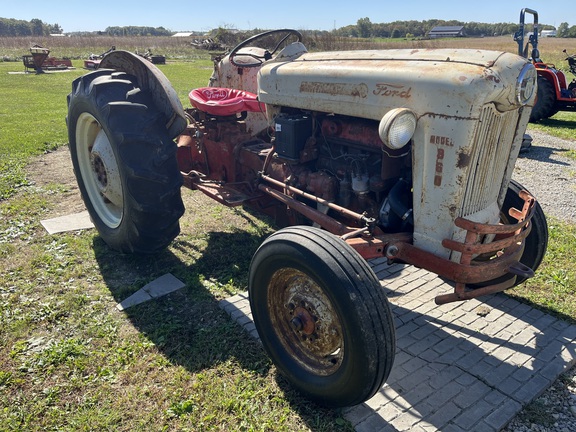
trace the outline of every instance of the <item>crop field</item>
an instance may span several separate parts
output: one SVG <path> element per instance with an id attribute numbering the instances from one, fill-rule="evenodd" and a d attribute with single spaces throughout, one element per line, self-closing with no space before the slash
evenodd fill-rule
<path id="1" fill-rule="evenodd" d="M 0 287 L 0 431 L 67 431 L 90 430 L 131 431 L 229 431 L 346 431 L 351 429 L 341 410 L 325 410 L 299 397 L 276 371 L 260 344 L 250 337 L 219 308 L 217 301 L 246 290 L 249 261 L 256 248 L 275 228 L 272 222 L 243 209 L 223 207 L 197 192 L 183 191 L 186 212 L 181 221 L 181 235 L 164 251 L 152 256 L 125 255 L 110 251 L 93 229 L 48 236 L 39 221 L 83 209 L 67 153 L 66 100 L 73 79 L 84 74 L 83 61 L 91 53 L 102 53 L 111 47 L 165 55 L 168 63 L 159 66 L 173 84 L 184 106 L 189 106 L 187 95 L 192 88 L 205 86 L 212 71 L 210 53 L 191 47 L 189 39 L 163 38 L 60 38 L 48 39 L 0 38 Z M 576 270 L 572 254 L 576 247 L 576 227 L 557 220 L 550 220 L 550 250 L 537 276 L 510 294 L 571 322 L 576 321 Z M 323 49 L 468 47 L 517 51 L 512 38 L 493 38 L 423 41 L 309 40 L 310 45 Z M 181 291 L 120 312 L 115 305 L 151 281 L 170 272 L 187 285 Z M 20 58 L 34 43 L 49 47 L 53 56 L 72 58 L 75 69 L 65 72 L 26 75 Z M 545 123 L 529 127 L 574 140 L 576 114 L 561 113 Z M 576 53 L 576 39 L 542 39 L 541 57 L 564 68 L 562 49 Z"/>

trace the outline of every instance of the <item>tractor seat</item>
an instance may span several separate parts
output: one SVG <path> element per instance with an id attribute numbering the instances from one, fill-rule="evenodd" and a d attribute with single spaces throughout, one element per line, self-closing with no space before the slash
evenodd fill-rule
<path id="1" fill-rule="evenodd" d="M 189 99 L 192 105 L 196 108 L 211 115 L 220 116 L 229 116 L 248 111 L 253 112 L 266 112 L 265 104 L 259 102 L 255 94 L 245 91 L 227 88 L 209 87 L 205 87 L 192 90 L 189 94 Z"/>

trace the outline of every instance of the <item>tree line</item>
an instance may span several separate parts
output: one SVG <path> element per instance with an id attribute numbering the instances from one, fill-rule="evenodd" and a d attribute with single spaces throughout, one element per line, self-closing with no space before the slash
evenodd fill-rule
<path id="1" fill-rule="evenodd" d="M 11 36 L 47 36 L 51 34 L 61 34 L 63 31 L 61 27 L 57 24 L 49 24 L 45 23 L 39 19 L 33 19 L 29 21 L 6 18 L 0 18 L 0 37 Z"/>
<path id="2" fill-rule="evenodd" d="M 372 23 L 369 17 L 358 19 L 356 24 L 346 26 L 330 31 L 334 36 L 372 38 L 424 38 L 433 27 L 440 26 L 463 26 L 466 35 L 474 37 L 489 36 L 511 35 L 517 31 L 518 23 L 491 23 L 465 22 L 454 20 L 443 20 L 435 19 L 420 21 L 395 21 L 388 23 Z M 36 18 L 29 21 L 6 18 L 0 18 L 0 37 L 9 36 L 47 36 L 51 34 L 63 34 L 63 29 L 57 24 L 48 24 Z M 92 32 L 75 32 L 75 34 L 83 34 L 117 36 L 170 36 L 175 33 L 162 27 L 128 26 L 113 26 L 102 31 Z M 571 26 L 566 22 L 562 22 L 557 29 L 557 37 L 571 38 L 576 37 L 576 25 Z M 540 24 L 541 30 L 553 30 L 555 26 Z"/>
<path id="3" fill-rule="evenodd" d="M 466 35 L 474 37 L 510 35 L 514 33 L 518 30 L 518 23 L 491 23 L 465 22 L 454 20 L 443 20 L 435 19 L 420 21 L 396 21 L 388 23 L 372 23 L 368 17 L 358 19 L 356 25 L 350 25 L 333 30 L 336 35 L 367 38 L 404 38 L 408 37 L 423 38 L 427 36 L 428 32 L 437 26 L 462 26 Z M 573 30 L 576 34 L 576 26 L 569 27 L 568 23 L 562 23 L 558 29 L 559 37 L 576 37 L 571 35 Z M 556 28 L 552 25 L 540 24 L 540 30 L 551 30 Z M 560 35 L 560 27 L 568 29 Z"/>
<path id="4" fill-rule="evenodd" d="M 29 21 L 10 18 L 0 18 L 0 37 L 23 36 L 48 36 L 51 34 L 63 34 L 63 30 L 59 24 L 51 24 L 45 23 L 41 20 L 36 18 Z M 107 27 L 104 31 L 90 32 L 76 32 L 73 34 L 87 34 L 116 36 L 171 36 L 174 32 L 161 27 L 131 26 L 116 27 Z"/>

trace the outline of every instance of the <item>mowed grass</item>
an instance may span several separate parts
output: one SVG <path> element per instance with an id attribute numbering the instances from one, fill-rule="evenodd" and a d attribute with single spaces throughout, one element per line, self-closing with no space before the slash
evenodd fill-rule
<path id="1" fill-rule="evenodd" d="M 186 431 L 351 430 L 340 410 L 325 410 L 302 399 L 279 377 L 260 345 L 219 308 L 217 301 L 246 289 L 249 260 L 261 241 L 274 230 L 269 223 L 245 211 L 226 208 L 203 196 L 183 191 L 188 211 L 182 222 L 182 233 L 165 252 L 151 256 L 120 255 L 109 250 L 94 230 L 49 236 L 39 224 L 58 204 L 60 194 L 69 192 L 66 186 L 46 179 L 42 184 L 32 182 L 26 174 L 25 164 L 34 156 L 67 144 L 66 99 L 73 79 L 85 73 L 79 60 L 73 63 L 79 68 L 66 73 L 11 75 L 7 72 L 23 70 L 21 63 L 0 63 L 0 91 L 6 96 L 1 113 L 0 147 L 3 197 L 0 204 L 0 431 L 43 430 Z M 212 71 L 210 58 L 160 65 L 186 106 L 188 90 L 206 84 Z M 169 272 L 185 282 L 187 287 L 170 296 L 120 312 L 114 306 L 150 281 Z"/>
<path id="2" fill-rule="evenodd" d="M 49 236 L 39 223 L 58 206 L 59 198 L 70 191 L 58 181 L 32 182 L 25 170 L 30 158 L 66 145 L 66 97 L 73 79 L 85 73 L 81 60 L 73 60 L 78 69 L 65 73 L 38 75 L 9 75 L 8 71 L 23 71 L 22 63 L 0 62 L 0 94 L 4 95 L 0 115 L 0 431 L 43 430 L 184 431 L 352 430 L 340 410 L 325 410 L 301 398 L 278 374 L 259 344 L 250 337 L 218 307 L 218 301 L 246 289 L 249 260 L 261 241 L 275 229 L 272 223 L 248 211 L 223 207 L 201 194 L 183 191 L 187 212 L 182 221 L 182 233 L 167 250 L 152 256 L 123 255 L 110 251 L 93 229 Z M 550 221 L 550 250 L 538 276 L 514 292 L 523 299 L 569 320 L 576 319 L 575 274 L 572 252 L 576 248 L 575 228 L 555 220 Z M 207 53 L 192 53 L 186 57 L 161 66 L 186 107 L 188 90 L 206 84 L 211 72 L 211 62 Z M 114 306 L 150 281 L 169 272 L 185 282 L 187 287 L 173 294 L 121 312 Z M 573 128 L 564 124 L 555 126 L 568 132 Z"/>

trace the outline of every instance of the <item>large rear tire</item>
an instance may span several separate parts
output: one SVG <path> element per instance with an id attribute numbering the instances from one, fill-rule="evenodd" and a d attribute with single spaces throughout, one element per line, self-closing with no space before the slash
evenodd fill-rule
<path id="1" fill-rule="evenodd" d="M 82 197 L 89 213 L 101 237 L 111 248 L 123 252 L 153 253 L 164 248 L 179 234 L 179 220 L 184 210 L 180 192 L 182 180 L 176 161 L 176 144 L 166 131 L 164 116 L 155 105 L 150 94 L 140 89 L 135 77 L 122 72 L 100 69 L 76 79 L 68 96 L 68 114 L 67 118 L 70 149 L 74 171 Z"/>
<path id="2" fill-rule="evenodd" d="M 556 94 L 553 85 L 546 79 L 540 76 L 537 78 L 537 95 L 535 103 L 530 115 L 530 122 L 537 122 L 548 118 L 555 114 L 558 111 L 554 108 L 556 103 Z"/>
<path id="3" fill-rule="evenodd" d="M 264 347 L 279 370 L 295 388 L 309 398 L 323 405 L 336 407 L 356 405 L 368 399 L 380 389 L 389 375 L 395 354 L 395 333 L 392 313 L 383 289 L 374 273 L 364 259 L 346 243 L 330 233 L 313 227 L 295 226 L 280 230 L 268 238 L 255 253 L 250 267 L 249 296 L 254 321 Z"/>

